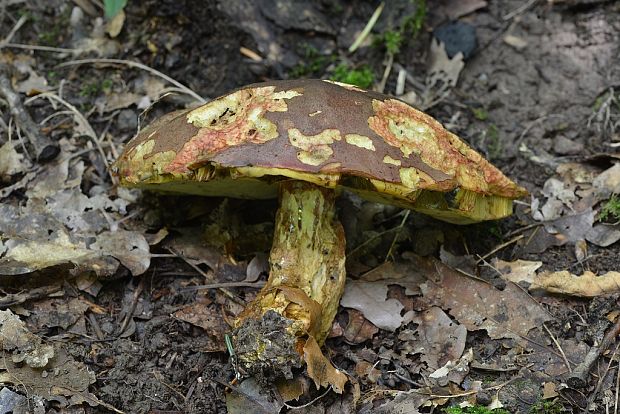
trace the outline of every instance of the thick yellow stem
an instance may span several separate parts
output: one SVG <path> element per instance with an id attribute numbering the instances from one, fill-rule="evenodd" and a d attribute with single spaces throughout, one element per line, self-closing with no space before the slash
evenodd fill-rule
<path id="1" fill-rule="evenodd" d="M 330 330 L 343 290 L 346 276 L 345 265 L 345 239 L 343 230 L 336 216 L 333 191 L 305 182 L 287 182 L 281 185 L 280 207 L 277 213 L 274 238 L 270 258 L 270 275 L 266 285 L 258 294 L 256 298 L 236 320 L 235 343 L 236 352 L 243 367 L 251 372 L 277 372 L 289 377 L 291 368 L 301 366 L 305 343 L 311 335 L 321 345 Z"/>

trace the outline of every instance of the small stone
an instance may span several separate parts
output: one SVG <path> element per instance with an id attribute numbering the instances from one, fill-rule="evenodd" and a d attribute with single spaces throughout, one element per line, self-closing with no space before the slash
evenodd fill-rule
<path id="1" fill-rule="evenodd" d="M 449 58 L 453 57 L 459 52 L 463 53 L 464 59 L 468 59 L 473 53 L 477 46 L 477 38 L 474 26 L 460 21 L 455 21 L 444 24 L 436 28 L 433 33 L 435 38 L 444 43 L 446 52 Z"/>
<path id="2" fill-rule="evenodd" d="M 584 150 L 584 145 L 580 142 L 571 140 L 563 136 L 557 136 L 554 140 L 553 148 L 554 152 L 560 155 L 576 155 L 582 153 Z"/>
<path id="3" fill-rule="evenodd" d="M 492 402 L 492 398 L 490 394 L 487 392 L 483 391 L 479 391 L 476 395 L 476 403 L 480 405 L 486 406 L 490 404 Z"/>
<path id="4" fill-rule="evenodd" d="M 117 126 L 121 131 L 136 130 L 138 123 L 138 119 L 136 114 L 133 110 L 129 109 L 124 109 L 118 114 L 117 121 Z"/>

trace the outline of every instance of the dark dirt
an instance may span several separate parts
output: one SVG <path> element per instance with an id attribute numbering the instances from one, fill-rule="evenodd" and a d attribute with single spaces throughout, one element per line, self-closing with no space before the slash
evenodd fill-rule
<path id="1" fill-rule="evenodd" d="M 218 211 L 221 200 L 149 195 L 142 206 L 132 205 L 133 216 L 125 226 L 154 233 L 164 227 L 171 229 L 204 228 L 213 245 L 223 246 L 237 261 L 212 272 L 208 262 L 192 266 L 174 257 L 153 257 L 149 271 L 137 279 L 122 269 L 93 296 L 76 288 L 73 279 L 64 280 L 64 297 L 88 300 L 91 310 L 79 335 L 35 319 L 28 321 L 31 332 L 65 345 L 75 359 L 85 363 L 98 379 L 89 390 L 101 400 L 127 413 L 226 413 L 226 384 L 235 376 L 221 338 L 172 315 L 177 311 L 200 300 L 211 313 L 229 321 L 256 289 L 183 290 L 205 282 L 196 267 L 222 282 L 243 281 L 247 262 L 258 252 L 267 252 L 275 202 L 231 201 Z M 612 153 L 611 138 L 592 117 L 597 102 L 610 87 L 620 88 L 620 3 L 612 1 L 533 1 L 496 1 L 460 19 L 475 26 L 478 46 L 460 76 L 458 85 L 446 99 L 428 111 L 538 198 L 545 181 L 554 174 L 558 162 L 584 161 L 589 154 Z M 290 77 L 328 77 L 338 61 L 370 66 L 378 80 L 383 72 L 384 49 L 366 46 L 351 56 L 346 50 L 378 4 L 366 2 L 289 0 L 270 1 L 128 0 L 124 26 L 111 57 L 139 61 L 174 78 L 204 97 L 212 98 L 247 83 Z M 541 399 L 540 384 L 546 382 L 561 383 L 565 377 L 562 358 L 549 334 L 541 329 L 532 336 L 529 349 L 510 340 L 492 340 L 483 331 L 468 332 L 466 348 L 473 348 L 474 360 L 494 368 L 471 370 L 463 385 L 479 381 L 493 385 L 508 383 L 497 394 L 509 412 L 560 412 L 535 410 Z M 108 114 L 96 109 L 107 97 L 100 83 L 107 78 L 117 90 L 136 86 L 142 73 L 121 65 L 86 65 L 57 68 L 69 56 L 3 47 L 0 41 L 0 54 L 34 56 L 33 69 L 54 87 L 62 85 L 64 97 L 87 116 L 98 134 L 106 129 L 117 150 L 133 135 L 142 111 L 133 105 Z M 416 216 L 409 219 L 400 236 L 396 254 L 412 250 L 421 254 L 439 255 L 439 245 L 451 246 L 453 254 L 484 254 L 509 239 L 508 234 L 533 223 L 528 205 L 519 205 L 515 216 L 500 223 L 486 223 L 459 228 Z M 550 296 L 538 298 L 556 320 L 546 326 L 565 349 L 569 361 L 579 363 L 590 346 L 597 344 L 611 323 L 605 317 L 618 306 L 616 296 L 586 300 Z M 0 2 L 0 40 L 6 37 L 20 15 L 28 14 L 27 24 L 11 40 L 15 43 L 70 47 L 90 33 L 95 19 L 87 15 L 80 30 L 68 24 L 74 3 L 66 2 Z M 542 253 L 521 253 L 517 244 L 501 250 L 494 256 L 507 260 L 542 260 L 544 269 L 603 272 L 620 269 L 620 242 L 607 247 L 589 246 L 587 261 L 578 264 L 572 245 L 550 247 Z M 362 354 L 371 365 L 400 346 L 397 334 L 381 331 L 371 339 L 353 346 L 339 336 L 325 343 L 334 365 L 353 374 Z M 350 251 L 368 237 L 366 230 L 384 231 L 399 225 L 398 209 L 386 208 L 374 210 L 347 199 L 340 201 L 341 217 L 348 232 Z M 428 2 L 428 17 L 418 37 L 407 37 L 395 61 L 406 67 L 418 83 L 424 84 L 425 64 L 433 28 L 447 19 L 442 3 Z M 587 390 L 568 390 L 553 401 L 566 412 L 582 412 L 588 403 L 597 402 L 595 412 L 604 412 L 603 390 L 611 391 L 619 367 L 600 377 L 609 360 L 603 359 L 594 369 L 596 374 Z M 358 259 L 348 264 L 350 273 L 358 275 L 382 262 L 393 240 L 388 235 L 355 255 Z M 414 384 L 425 383 L 412 362 L 406 377 L 391 375 L 398 367 L 381 365 L 380 385 L 406 391 Z M 88 165 L 82 185 L 84 192 L 101 183 L 114 193 L 103 164 L 93 151 L 82 157 Z M 410 3 L 395 1 L 375 29 L 378 33 L 398 26 Z M 343 398 L 329 394 L 320 409 L 290 412 L 347 412 L 351 394 Z M 179 94 L 157 102 L 145 117 L 146 121 L 189 101 Z M 54 140 L 71 136 L 71 128 L 61 122 L 47 134 Z M 56 110 L 41 102 L 31 109 L 38 122 Z M 28 194 L 18 191 L 1 202 L 24 204 Z M 255 62 L 240 53 L 240 46 L 256 52 L 264 58 Z M 509 34 L 526 42 L 522 48 L 509 45 L 503 40 Z M 21 304 L 22 316 L 37 308 L 37 300 Z M 487 405 L 494 392 L 480 392 L 476 402 Z M 397 77 L 394 70 L 387 82 L 386 93 L 393 93 Z M 377 385 L 361 381 L 362 396 Z M 80 412 L 105 412 L 103 408 L 84 407 Z M 342 308 L 337 319 L 346 325 L 346 313 Z M 47 412 L 69 412 L 50 404 Z M 505 16 L 527 3 L 528 7 L 513 16 Z M 159 245 L 153 253 L 171 253 Z M 481 272 L 494 283 L 498 276 Z M 59 270 L 55 276 L 63 280 L 67 274 Z M 19 291 L 7 282 L 7 292 Z"/>

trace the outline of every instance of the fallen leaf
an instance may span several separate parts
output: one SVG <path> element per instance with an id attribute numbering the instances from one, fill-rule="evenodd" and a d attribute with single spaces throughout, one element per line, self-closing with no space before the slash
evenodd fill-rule
<path id="1" fill-rule="evenodd" d="M 319 346 L 314 337 L 310 336 L 307 340 L 304 347 L 304 359 L 306 363 L 308 375 L 314 382 L 317 388 L 331 386 L 334 392 L 341 394 L 344 390 L 344 386 L 347 381 L 347 376 L 342 372 L 334 367 L 331 363 L 322 353 Z"/>
<path id="2" fill-rule="evenodd" d="M 418 324 L 416 331 L 418 335 L 416 346 L 423 348 L 421 359 L 426 363 L 430 370 L 434 371 L 451 361 L 454 362 L 460 358 L 465 348 L 465 342 L 467 334 L 467 329 L 462 325 L 455 323 L 443 310 L 438 307 L 433 307 L 423 312 L 418 313 L 412 320 L 412 322 Z"/>
<path id="3" fill-rule="evenodd" d="M 214 338 L 209 343 L 208 352 L 226 351 L 224 336 L 229 330 L 220 314 L 213 306 L 204 303 L 196 302 L 177 311 L 172 315 L 178 319 L 184 321 L 204 329 L 210 338 Z"/>
<path id="4" fill-rule="evenodd" d="M 365 273 L 359 280 L 370 282 L 375 282 L 380 281 L 386 284 L 393 284 L 405 287 L 405 295 L 416 295 L 420 294 L 419 285 L 425 280 L 423 277 L 412 272 L 409 263 L 405 261 L 398 261 L 396 262 L 386 262 Z"/>
<path id="5" fill-rule="evenodd" d="M 347 309 L 349 320 L 344 332 L 345 339 L 352 344 L 359 344 L 373 338 L 372 337 L 380 330 L 370 322 L 366 320 L 363 314 L 357 310 Z"/>
<path id="6" fill-rule="evenodd" d="M 529 289 L 532 291 L 539 290 L 543 290 L 552 293 L 557 293 L 581 297 L 593 297 L 620 292 L 620 272 L 615 271 L 611 271 L 599 276 L 589 271 L 585 271 L 581 276 L 574 275 L 567 271 L 559 271 L 555 272 L 543 272 L 537 275 L 534 279 Z"/>
<path id="7" fill-rule="evenodd" d="M 278 413 L 285 404 L 272 397 L 272 391 L 263 387 L 253 378 L 248 378 L 238 385 L 238 391 L 234 391 L 226 394 L 226 400 L 227 412 L 230 414 L 246 414 L 250 413 L 263 414 L 267 414 Z"/>
<path id="8" fill-rule="evenodd" d="M 286 402 L 293 400 L 297 400 L 306 390 L 305 386 L 307 381 L 308 380 L 301 376 L 296 376 L 292 379 L 279 378 L 275 383 L 275 384 L 282 399 Z"/>
<path id="9" fill-rule="evenodd" d="M 356 362 L 355 369 L 356 375 L 357 373 L 358 378 L 365 380 L 365 382 L 375 384 L 381 376 L 381 371 L 374 366 L 376 365 L 363 360 L 359 360 L 361 361 Z"/>
<path id="10" fill-rule="evenodd" d="M 448 16 L 451 20 L 455 20 L 463 16 L 470 14 L 479 9 L 483 8 L 487 6 L 487 2 L 483 0 L 443 0 L 439 2 L 439 9 Z"/>
<path id="11" fill-rule="evenodd" d="M 113 231 L 108 231 L 101 233 L 96 236 L 96 242 L 89 247 L 94 250 L 99 250 L 105 254 L 112 256 L 119 260 L 124 266 L 128 268 L 133 275 L 139 275 L 147 271 L 150 265 L 150 248 L 148 243 L 142 234 L 134 231 L 119 230 Z"/>
<path id="12" fill-rule="evenodd" d="M 592 183 L 594 188 L 597 190 L 599 196 L 603 198 L 608 198 L 612 193 L 620 194 L 620 163 L 617 163 L 611 167 L 603 172 L 594 179 Z"/>
<path id="13" fill-rule="evenodd" d="M 503 261 L 495 258 L 492 262 L 493 267 L 501 273 L 501 278 L 515 283 L 523 282 L 531 283 L 536 276 L 536 272 L 542 265 L 542 261 L 536 261 L 518 260 L 511 262 Z"/>
<path id="14" fill-rule="evenodd" d="M 464 66 L 463 54 L 459 51 L 451 60 L 448 56 L 443 43 L 433 38 L 428 56 L 428 76 L 427 74 L 425 89 L 422 95 L 422 109 L 427 109 L 435 105 L 447 97 L 453 87 L 457 84 L 460 73 Z"/>
<path id="15" fill-rule="evenodd" d="M 414 389 L 404 392 L 398 392 L 394 399 L 370 411 L 377 414 L 394 414 L 396 413 L 419 414 L 419 408 L 429 401 L 429 390 L 423 389 Z"/>
<path id="16" fill-rule="evenodd" d="M 425 299 L 431 303 L 444 309 L 449 309 L 449 313 L 469 330 L 485 329 L 491 338 L 495 339 L 504 338 L 512 338 L 520 340 L 532 329 L 539 326 L 544 322 L 552 319 L 545 309 L 514 283 L 508 283 L 504 290 L 499 290 L 490 284 L 483 281 L 465 276 L 434 259 L 426 258 L 412 257 L 414 264 L 413 268 L 427 277 L 427 281 L 421 287 Z"/>
<path id="17" fill-rule="evenodd" d="M 620 240 L 620 224 L 611 224 L 601 223 L 593 226 L 591 230 L 586 234 L 586 240 L 598 246 L 603 247 L 607 247 L 615 243 Z"/>
<path id="18" fill-rule="evenodd" d="M 3 311 L 0 310 L 0 344 L 3 351 L 12 353 L 11 361 L 15 363 L 25 362 L 28 367 L 39 368 L 45 367 L 48 363 L 55 355 L 54 348 L 50 345 L 44 344 L 41 338 L 31 333 L 26 327 L 25 323 L 21 320 L 9 310 Z"/>
<path id="19" fill-rule="evenodd" d="M 400 313 L 404 307 L 397 299 L 387 299 L 388 286 L 390 283 L 384 281 L 370 282 L 357 280 L 359 281 L 348 281 L 345 287 L 344 293 L 340 303 L 344 307 L 356 309 L 364 314 L 365 318 L 379 328 L 393 332 L 401 326 L 403 319 Z"/>
<path id="20" fill-rule="evenodd" d="M 31 164 L 24 156 L 15 150 L 15 142 L 7 142 L 0 147 L 0 181 L 4 180 L 8 180 L 11 176 L 22 173 L 29 169 Z"/>
<path id="21" fill-rule="evenodd" d="M 552 382 L 545 382 L 543 385 L 543 392 L 542 399 L 549 399 L 557 397 L 559 395 L 556 389 L 556 385 Z"/>

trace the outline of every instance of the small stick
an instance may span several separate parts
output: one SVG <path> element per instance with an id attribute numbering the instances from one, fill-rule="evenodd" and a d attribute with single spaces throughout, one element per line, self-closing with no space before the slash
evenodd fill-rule
<path id="1" fill-rule="evenodd" d="M 42 134 L 40 130 L 29 114 L 25 109 L 21 98 L 13 89 L 8 75 L 9 71 L 9 67 L 5 64 L 0 63 L 0 96 L 4 97 L 8 103 L 11 114 L 21 130 L 25 134 L 33 148 L 36 159 L 40 162 L 47 162 L 53 160 L 60 153 L 60 147 Z"/>
<path id="2" fill-rule="evenodd" d="M 110 64 L 125 65 L 129 67 L 141 69 L 161 78 L 170 83 L 194 98 L 201 104 L 204 104 L 208 101 L 189 88 L 172 78 L 159 71 L 139 62 L 119 59 L 105 59 L 101 58 L 99 59 L 87 59 L 75 60 L 62 63 L 57 67 L 64 67 L 73 65 L 90 64 Z"/>
<path id="3" fill-rule="evenodd" d="M 587 386 L 588 378 L 590 372 L 595 363 L 604 352 L 605 352 L 620 333 L 620 317 L 618 317 L 612 328 L 607 332 L 599 345 L 592 347 L 582 362 L 575 368 L 570 376 L 567 380 L 567 384 L 573 388 L 584 388 Z"/>

